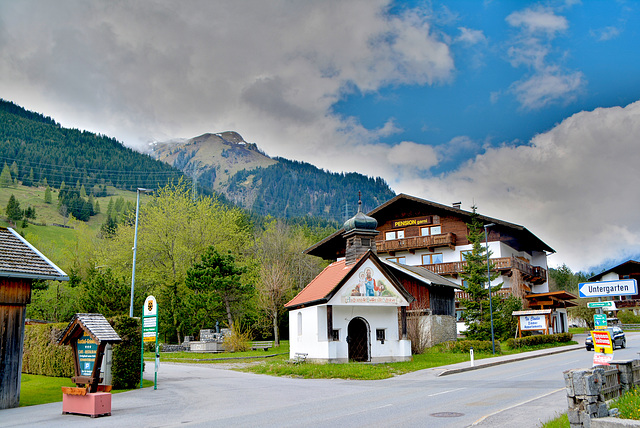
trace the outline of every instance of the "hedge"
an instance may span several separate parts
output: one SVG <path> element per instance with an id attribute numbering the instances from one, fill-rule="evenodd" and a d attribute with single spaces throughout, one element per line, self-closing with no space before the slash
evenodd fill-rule
<path id="1" fill-rule="evenodd" d="M 444 348 L 452 352 L 467 353 L 473 348 L 474 352 L 478 352 L 493 353 L 493 347 L 491 341 L 474 340 L 460 340 L 456 341 L 444 342 Z M 496 353 L 502 353 L 499 341 L 495 341 L 495 349 Z"/>
<path id="2" fill-rule="evenodd" d="M 519 338 L 511 338 L 507 340 L 506 345 L 512 349 L 517 348 L 529 346 L 533 346 L 542 344 L 555 343 L 565 343 L 571 341 L 573 334 L 569 333 L 557 333 L 559 334 L 543 335 L 535 335 Z"/>
<path id="3" fill-rule="evenodd" d="M 63 346 L 57 344 L 58 338 L 67 326 L 67 323 L 59 323 L 55 324 L 27 325 L 25 329 L 24 340 L 24 348 L 22 364 L 22 373 L 58 377 L 71 377 L 75 375 L 74 368 L 73 353 L 71 347 L 67 345 Z"/>
<path id="4" fill-rule="evenodd" d="M 123 341 L 113 346 L 112 383 L 114 389 L 131 389 L 140 383 L 141 361 L 141 341 L 140 320 L 126 316 L 121 316 L 108 320 Z"/>
<path id="5" fill-rule="evenodd" d="M 59 377 L 71 377 L 75 376 L 74 369 L 73 352 L 70 346 L 66 345 L 62 346 L 57 344 L 59 337 L 69 323 L 59 323 L 57 324 L 27 325 L 25 331 L 22 373 Z M 114 389 L 126 389 L 135 387 L 139 383 L 140 375 L 140 345 L 141 339 L 140 320 L 126 316 L 121 316 L 108 320 L 123 341 L 113 346 L 112 383 Z"/>

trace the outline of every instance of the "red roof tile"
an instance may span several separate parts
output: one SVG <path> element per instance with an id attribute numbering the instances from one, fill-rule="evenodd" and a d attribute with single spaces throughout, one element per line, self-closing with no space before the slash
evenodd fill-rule
<path id="1" fill-rule="evenodd" d="M 328 266 L 317 276 L 297 295 L 284 306 L 286 307 L 297 306 L 322 299 L 328 296 L 334 289 L 352 270 L 358 263 L 347 266 L 345 264 L 345 259 L 334 262 Z"/>

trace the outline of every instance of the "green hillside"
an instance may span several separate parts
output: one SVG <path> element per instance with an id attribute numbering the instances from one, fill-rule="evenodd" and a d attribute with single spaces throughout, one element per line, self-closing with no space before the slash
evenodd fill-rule
<path id="1" fill-rule="evenodd" d="M 57 191 L 53 191 L 53 199 L 51 205 L 44 201 L 45 187 L 23 186 L 18 184 L 7 187 L 0 187 L 0 226 L 11 227 L 24 235 L 33 244 L 56 264 L 63 266 L 68 265 L 66 260 L 73 252 L 78 239 L 78 233 L 84 233 L 88 230 L 89 234 L 94 236 L 98 234 L 107 217 L 106 213 L 110 200 L 115 201 L 121 197 L 129 207 L 136 205 L 136 192 L 107 187 L 107 196 L 94 198 L 99 204 L 101 212 L 91 217 L 88 222 L 73 221 L 60 215 L 58 208 Z M 23 210 L 29 207 L 35 208 L 36 214 L 36 219 L 30 221 L 27 227 L 22 227 L 22 220 L 14 224 L 10 224 L 5 215 L 5 210 L 11 194 L 15 197 Z M 141 193 L 141 200 L 143 203 L 150 197 Z M 68 227 L 53 226 L 57 224 Z"/>
<path id="2" fill-rule="evenodd" d="M 164 163 L 126 147 L 115 139 L 109 137 L 75 129 L 63 128 L 52 119 L 36 113 L 28 111 L 12 103 L 0 99 L 0 168 L 5 164 L 12 167 L 12 177 L 25 185 L 35 185 L 43 182 L 45 178 L 50 186 L 58 189 L 62 182 L 74 186 L 78 183 L 84 185 L 88 192 L 97 185 L 107 185 L 122 189 L 133 190 L 138 187 L 157 188 L 183 175 L 180 171 Z"/>

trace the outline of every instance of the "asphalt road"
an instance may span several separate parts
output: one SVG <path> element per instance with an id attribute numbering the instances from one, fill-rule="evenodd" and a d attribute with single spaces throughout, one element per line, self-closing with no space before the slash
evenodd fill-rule
<path id="1" fill-rule="evenodd" d="M 591 366 L 593 353 L 576 347 L 572 351 L 442 376 L 444 370 L 468 367 L 468 363 L 416 372 L 381 381 L 352 381 L 332 379 L 311 380 L 265 376 L 226 370 L 213 365 L 190 365 L 161 363 L 158 379 L 158 389 L 148 388 L 112 395 L 112 416 L 93 419 L 83 416 L 61 414 L 62 404 L 58 403 L 0 411 L 0 427 L 174 427 L 178 426 L 197 427 L 239 426 L 262 427 L 320 427 L 329 426 L 352 427 L 424 426 L 435 427 L 539 427 L 541 423 L 567 410 L 562 371 L 574 368 L 587 368 Z M 616 350 L 615 358 L 636 358 L 640 345 L 640 333 L 628 334 L 628 350 Z M 144 375 L 152 380 L 153 371 Z M 153 370 L 153 364 L 147 364 L 147 370 Z"/>

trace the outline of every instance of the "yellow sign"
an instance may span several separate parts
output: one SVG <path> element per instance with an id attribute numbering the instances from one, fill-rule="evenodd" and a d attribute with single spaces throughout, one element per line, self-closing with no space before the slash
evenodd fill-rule
<path id="1" fill-rule="evenodd" d="M 606 354 L 613 354 L 613 348 L 610 334 L 608 330 L 595 330 L 590 332 L 592 337 L 595 352 L 598 352 Z"/>
<path id="2" fill-rule="evenodd" d="M 432 220 L 431 216 L 417 218 L 401 220 L 397 220 L 392 223 L 392 228 L 397 228 L 411 226 L 418 226 L 422 225 L 431 224 Z"/>

